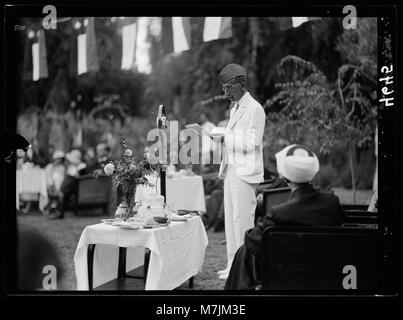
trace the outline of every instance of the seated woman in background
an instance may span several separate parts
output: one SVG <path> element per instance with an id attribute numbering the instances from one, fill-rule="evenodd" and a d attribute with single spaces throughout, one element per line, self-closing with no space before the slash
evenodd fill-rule
<path id="1" fill-rule="evenodd" d="M 81 152 L 77 149 L 73 149 L 66 155 L 67 163 L 66 175 L 60 187 L 60 191 L 61 191 L 63 195 L 61 204 L 60 213 L 51 217 L 55 218 L 64 219 L 64 214 L 73 196 L 76 197 L 78 192 L 78 178 L 86 167 L 86 164 L 82 160 L 82 156 Z"/>
<path id="2" fill-rule="evenodd" d="M 277 169 L 280 175 L 284 177 L 286 181 L 291 188 L 291 193 L 288 202 L 272 207 L 264 216 L 262 220 L 253 228 L 246 231 L 244 245 L 239 248 L 235 256 L 225 287 L 226 290 L 241 290 L 254 289 L 260 284 L 261 252 L 261 242 L 263 231 L 270 226 L 294 226 L 298 225 L 313 226 L 338 226 L 342 223 L 344 214 L 341 206 L 338 197 L 330 193 L 320 192 L 316 191 L 310 183 L 319 171 L 319 162 L 317 156 L 306 147 L 298 145 L 291 145 L 276 154 Z"/>
<path id="3" fill-rule="evenodd" d="M 53 153 L 52 160 L 45 168 L 45 172 L 47 180 L 47 188 L 49 199 L 48 211 L 52 211 L 57 209 L 60 205 L 61 201 L 63 197 L 63 194 L 60 189 L 66 174 L 66 170 L 65 155 L 63 151 L 58 150 Z"/>

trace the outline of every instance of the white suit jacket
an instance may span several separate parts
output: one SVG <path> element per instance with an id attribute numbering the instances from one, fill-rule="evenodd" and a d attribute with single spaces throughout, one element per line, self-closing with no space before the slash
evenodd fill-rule
<path id="1" fill-rule="evenodd" d="M 222 158 L 218 178 L 224 179 L 228 168 L 228 164 L 235 166 L 238 177 L 243 180 L 249 183 L 259 183 L 263 181 L 264 168 L 263 167 L 263 149 L 262 145 L 265 123 L 265 113 L 263 108 L 247 91 L 233 108 L 232 108 L 229 121 L 225 130 L 225 138 L 224 138 Z M 236 110 L 237 105 L 239 105 L 238 109 Z"/>

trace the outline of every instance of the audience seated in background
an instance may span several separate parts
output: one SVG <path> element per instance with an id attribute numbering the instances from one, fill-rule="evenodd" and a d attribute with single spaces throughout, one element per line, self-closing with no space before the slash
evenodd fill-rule
<path id="1" fill-rule="evenodd" d="M 99 143 L 96 148 L 96 160 L 85 169 L 84 169 L 82 173 L 85 174 L 92 174 L 97 170 L 103 170 L 104 166 L 111 161 L 110 156 L 110 147 L 105 143 Z"/>
<path id="2" fill-rule="evenodd" d="M 216 179 L 208 179 L 205 183 L 204 189 L 206 196 L 206 213 L 203 219 L 205 223 L 207 230 L 213 227 L 215 232 L 222 230 L 224 221 L 223 198 L 224 195 L 223 190 L 223 184 L 222 180 Z"/>
<path id="3" fill-rule="evenodd" d="M 66 155 L 67 163 L 66 175 L 61 185 L 60 190 L 63 195 L 63 199 L 61 204 L 60 213 L 56 215 L 52 215 L 52 218 L 64 218 L 64 213 L 69 205 L 73 197 L 77 197 L 78 187 L 78 183 L 77 178 L 83 173 L 86 168 L 86 164 L 82 161 L 82 157 L 81 152 L 77 149 L 73 149 Z"/>
<path id="4" fill-rule="evenodd" d="M 280 175 L 284 177 L 291 188 L 291 193 L 289 201 L 283 204 L 273 207 L 264 215 L 263 220 L 254 227 L 246 232 L 244 245 L 240 247 L 235 256 L 225 287 L 226 290 L 240 290 L 255 289 L 260 283 L 261 253 L 261 238 L 264 230 L 271 226 L 337 226 L 341 225 L 344 215 L 338 197 L 332 194 L 316 191 L 311 184 L 312 180 L 319 171 L 319 162 L 315 154 L 305 147 L 298 145 L 291 145 L 276 154 L 277 169 Z"/>
<path id="5" fill-rule="evenodd" d="M 33 153 L 32 148 L 31 146 L 27 148 L 26 151 L 21 150 L 17 150 L 17 168 L 20 169 L 24 170 L 27 169 L 35 168 L 36 166 L 33 160 Z"/>
<path id="6" fill-rule="evenodd" d="M 58 150 L 53 153 L 52 160 L 45 168 L 45 172 L 47 181 L 47 188 L 49 200 L 48 211 L 52 211 L 60 207 L 61 202 L 63 198 L 63 194 L 60 189 L 63 182 L 65 178 L 66 172 L 65 154 L 62 150 Z"/>
<path id="7" fill-rule="evenodd" d="M 88 147 L 85 152 L 84 157 L 84 161 L 86 164 L 88 169 L 89 168 L 93 166 L 94 166 L 97 161 L 95 151 L 96 150 L 92 147 Z"/>

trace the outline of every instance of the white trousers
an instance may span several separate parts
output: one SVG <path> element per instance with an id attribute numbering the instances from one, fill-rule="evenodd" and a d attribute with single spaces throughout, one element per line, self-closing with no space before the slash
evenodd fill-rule
<path id="1" fill-rule="evenodd" d="M 227 171 L 224 181 L 224 201 L 225 223 L 226 244 L 227 252 L 227 268 L 230 269 L 236 252 L 244 242 L 244 235 L 247 230 L 254 227 L 254 223 L 255 211 L 257 203 L 255 191 L 258 184 L 250 184 L 238 178 L 235 167 L 230 166 Z"/>

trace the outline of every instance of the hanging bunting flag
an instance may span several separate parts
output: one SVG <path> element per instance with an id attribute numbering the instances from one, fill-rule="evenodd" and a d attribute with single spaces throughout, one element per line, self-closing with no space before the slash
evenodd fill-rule
<path id="1" fill-rule="evenodd" d="M 34 32 L 30 31 L 27 36 L 25 44 L 24 52 L 23 69 L 23 80 L 27 81 L 31 81 L 33 78 L 33 61 L 32 54 L 33 36 L 30 34 L 34 34 Z"/>
<path id="2" fill-rule="evenodd" d="M 79 34 L 77 37 L 77 70 L 78 76 L 89 71 L 98 71 L 99 67 L 96 41 L 94 23 L 94 18 L 90 16 L 88 23 L 85 34 Z"/>
<path id="3" fill-rule="evenodd" d="M 69 75 L 70 77 L 74 77 L 77 75 L 78 65 L 78 36 L 76 32 L 72 35 L 71 39 L 70 50 Z"/>
<path id="4" fill-rule="evenodd" d="M 173 52 L 174 51 L 173 42 L 173 35 L 172 18 L 170 17 L 162 17 L 161 26 L 161 40 L 164 54 L 167 55 Z"/>
<path id="5" fill-rule="evenodd" d="M 228 38 L 232 37 L 232 17 L 205 17 L 204 24 L 203 41 L 209 41 L 219 39 Z"/>
<path id="6" fill-rule="evenodd" d="M 308 17 L 292 17 L 292 24 L 294 28 L 298 27 L 302 24 L 308 21 Z"/>
<path id="7" fill-rule="evenodd" d="M 87 61 L 86 42 L 86 34 L 79 34 L 77 37 L 77 50 L 78 55 L 77 68 L 78 75 L 80 75 L 87 72 Z"/>
<path id="8" fill-rule="evenodd" d="M 301 25 L 309 21 L 317 20 L 321 19 L 317 17 L 275 17 L 270 19 L 272 21 L 278 25 L 278 29 L 284 31 L 282 30 L 286 30 L 299 27 Z"/>
<path id="9" fill-rule="evenodd" d="M 94 17 L 90 17 L 89 20 L 86 32 L 86 54 L 87 70 L 90 71 L 99 71 L 99 66 L 97 50 L 97 46 L 95 32 Z"/>
<path id="10" fill-rule="evenodd" d="M 38 30 L 38 42 L 32 44 L 32 63 L 33 67 L 32 78 L 34 82 L 42 78 L 47 78 L 48 76 L 47 56 L 46 49 L 45 34 L 43 29 Z"/>
<path id="11" fill-rule="evenodd" d="M 190 17 L 172 17 L 173 42 L 173 50 L 175 53 L 187 50 L 190 48 L 191 42 Z"/>
<path id="12" fill-rule="evenodd" d="M 35 81 L 39 80 L 39 43 L 37 42 L 32 45 L 32 50 L 33 68 L 33 81 Z"/>
<path id="13" fill-rule="evenodd" d="M 127 25 L 122 28 L 122 59 L 121 68 L 127 70 L 131 70 L 135 66 L 136 60 L 137 37 L 137 26 L 136 22 L 131 24 Z"/>

